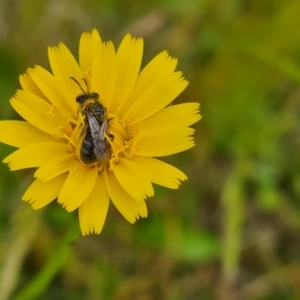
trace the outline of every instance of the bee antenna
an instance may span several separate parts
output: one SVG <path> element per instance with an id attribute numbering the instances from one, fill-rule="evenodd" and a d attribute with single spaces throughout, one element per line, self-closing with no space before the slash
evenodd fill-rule
<path id="1" fill-rule="evenodd" d="M 80 88 L 83 92 L 85 95 L 86 93 L 83 89 L 79 82 L 73 77 L 70 77 L 70 79 L 72 79 Z M 84 80 L 87 86 L 87 83 L 85 79 Z"/>
<path id="2" fill-rule="evenodd" d="M 87 90 L 88 93 L 89 91 L 87 83 L 87 80 L 84 78 L 81 79 L 85 82 L 85 83 Z"/>

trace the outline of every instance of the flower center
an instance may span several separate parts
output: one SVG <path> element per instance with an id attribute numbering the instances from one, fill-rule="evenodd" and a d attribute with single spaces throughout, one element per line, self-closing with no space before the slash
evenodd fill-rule
<path id="1" fill-rule="evenodd" d="M 114 137 L 114 138 L 111 144 L 111 150 L 112 148 L 111 155 L 110 164 L 118 163 L 120 157 L 129 159 L 138 151 L 139 147 L 137 143 L 140 137 L 141 127 L 140 122 L 130 126 L 128 126 L 116 115 L 109 115 L 109 131 Z"/>
<path id="2" fill-rule="evenodd" d="M 140 123 L 132 124 L 128 126 L 121 120 L 119 119 L 118 115 L 108 114 L 107 125 L 108 129 L 103 134 L 103 140 L 95 138 L 95 132 L 91 132 L 91 128 L 89 128 L 86 121 L 82 115 L 78 113 L 78 118 L 75 122 L 71 122 L 75 125 L 70 136 L 66 137 L 68 141 L 69 152 L 75 152 L 78 159 L 84 163 L 92 167 L 98 167 L 100 172 L 106 169 L 111 170 L 112 164 L 118 163 L 120 157 L 130 159 L 139 148 L 138 143 L 141 131 L 141 127 Z M 98 158 L 94 155 L 98 150 L 103 152 Z M 102 123 L 100 124 L 97 130 L 101 130 Z M 100 136 L 102 133 L 97 132 Z"/>

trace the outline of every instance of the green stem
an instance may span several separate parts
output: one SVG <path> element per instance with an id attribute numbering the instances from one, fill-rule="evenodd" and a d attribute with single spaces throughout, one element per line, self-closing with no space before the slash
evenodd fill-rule
<path id="1" fill-rule="evenodd" d="M 77 239 L 78 233 L 72 225 L 64 239 L 56 250 L 52 255 L 45 266 L 28 285 L 15 296 L 12 300 L 20 300 L 41 299 L 42 294 L 46 289 L 51 281 L 54 277 L 61 269 L 64 265 L 70 256 L 72 242 Z"/>
<path id="2" fill-rule="evenodd" d="M 222 264 L 223 273 L 225 277 L 226 281 L 234 282 L 239 268 L 239 263 L 241 247 L 242 231 L 241 227 L 244 219 L 243 198 L 243 181 L 241 177 L 241 173 L 237 168 L 230 176 L 225 185 L 222 197 L 224 208 L 224 222 L 225 228 L 223 244 L 223 259 Z"/>

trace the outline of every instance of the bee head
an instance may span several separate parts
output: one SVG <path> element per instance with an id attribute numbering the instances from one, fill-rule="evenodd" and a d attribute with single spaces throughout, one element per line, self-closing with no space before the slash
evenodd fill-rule
<path id="1" fill-rule="evenodd" d="M 85 92 L 85 93 L 80 95 L 76 97 L 76 102 L 79 104 L 84 104 L 85 101 L 89 99 L 97 100 L 99 99 L 99 95 L 98 93 L 94 93 L 93 91 L 93 93 Z"/>
<path id="2" fill-rule="evenodd" d="M 87 89 L 87 91 L 84 90 L 80 84 L 74 77 L 70 77 L 80 88 L 82 91 L 84 93 L 76 97 L 76 102 L 79 104 L 83 104 L 86 100 L 90 99 L 97 100 L 99 99 L 99 94 L 94 92 L 89 92 L 87 84 L 87 82 L 84 77 L 82 80 L 85 82 Z"/>

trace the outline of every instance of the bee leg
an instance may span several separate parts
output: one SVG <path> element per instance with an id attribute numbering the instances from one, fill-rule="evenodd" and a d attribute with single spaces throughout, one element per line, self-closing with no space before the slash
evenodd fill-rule
<path id="1" fill-rule="evenodd" d="M 109 134 L 109 137 L 112 142 L 114 139 L 114 135 L 113 134 Z"/>

